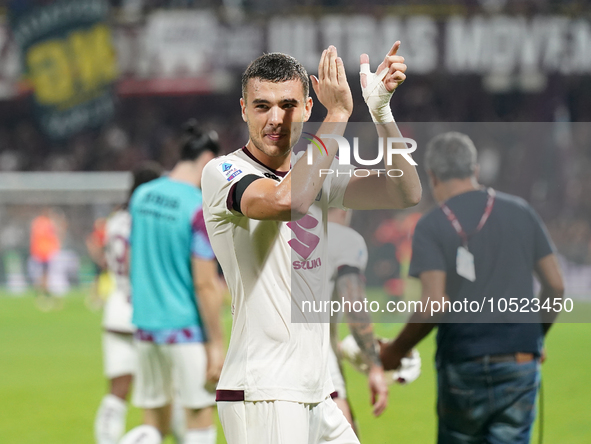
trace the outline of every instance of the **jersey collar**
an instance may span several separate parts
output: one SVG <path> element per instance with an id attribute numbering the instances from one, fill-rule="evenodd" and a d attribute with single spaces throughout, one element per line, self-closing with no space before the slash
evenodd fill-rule
<path id="1" fill-rule="evenodd" d="M 260 161 L 248 150 L 246 146 L 242 146 L 242 151 L 251 159 L 256 162 L 270 171 L 274 174 L 280 177 L 284 177 L 286 176 L 288 172 L 283 171 L 278 171 L 271 168 L 264 164 Z"/>

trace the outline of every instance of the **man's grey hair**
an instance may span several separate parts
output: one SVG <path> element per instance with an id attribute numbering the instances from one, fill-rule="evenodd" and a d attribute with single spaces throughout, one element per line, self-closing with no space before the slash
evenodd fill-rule
<path id="1" fill-rule="evenodd" d="M 425 156 L 425 166 L 427 170 L 432 172 L 436 178 L 442 181 L 446 181 L 452 179 L 462 179 L 470 177 L 474 174 L 477 163 L 477 152 L 473 142 L 467 135 L 457 132 L 448 132 L 437 136 L 428 143 Z"/>

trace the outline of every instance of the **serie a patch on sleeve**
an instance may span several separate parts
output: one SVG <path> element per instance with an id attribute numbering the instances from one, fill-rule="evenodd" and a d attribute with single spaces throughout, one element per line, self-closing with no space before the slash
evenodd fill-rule
<path id="1" fill-rule="evenodd" d="M 219 172 L 225 177 L 228 182 L 232 180 L 241 174 L 242 174 L 242 170 L 232 164 L 228 162 L 220 162 L 217 167 Z"/>

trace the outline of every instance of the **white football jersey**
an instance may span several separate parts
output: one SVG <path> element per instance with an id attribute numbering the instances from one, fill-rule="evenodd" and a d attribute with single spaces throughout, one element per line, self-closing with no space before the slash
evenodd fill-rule
<path id="1" fill-rule="evenodd" d="M 205 221 L 212 246 L 221 265 L 232 296 L 233 324 L 229 347 L 217 390 L 244 392 L 245 401 L 280 400 L 307 403 L 322 402 L 333 390 L 328 368 L 329 328 L 327 323 L 314 322 L 320 319 L 319 313 L 302 312 L 302 299 L 319 301 L 326 300 L 327 266 L 326 214 L 329 206 L 341 207 L 345 190 L 350 178 L 347 174 L 327 177 L 315 202 L 301 220 L 289 222 L 252 220 L 232 209 L 232 186 L 249 174 L 281 180 L 285 174 L 267 168 L 244 148 L 213 160 L 204 169 L 202 182 Z M 341 171 L 351 172 L 351 167 L 340 167 Z M 339 169 L 335 161 L 332 170 Z M 292 322 L 293 317 L 304 322 Z M 292 164 L 297 160 L 294 155 Z"/>
<path id="2" fill-rule="evenodd" d="M 105 230 L 105 256 L 109 272 L 114 279 L 115 286 L 113 291 L 109 296 L 104 306 L 103 325 L 105 329 L 117 332 L 133 332 L 134 328 L 131 322 L 132 309 L 131 304 L 131 289 L 129 277 L 129 240 L 131 228 L 131 216 L 127 210 L 121 209 L 112 214 L 107 220 Z"/>
<path id="3" fill-rule="evenodd" d="M 350 267 L 357 268 L 363 274 L 366 268 L 368 259 L 368 252 L 366 243 L 363 237 L 358 232 L 351 228 L 337 223 L 328 222 L 328 263 L 330 270 L 329 277 L 329 293 L 336 297 L 334 293 L 334 288 L 339 272 L 344 267 Z"/>

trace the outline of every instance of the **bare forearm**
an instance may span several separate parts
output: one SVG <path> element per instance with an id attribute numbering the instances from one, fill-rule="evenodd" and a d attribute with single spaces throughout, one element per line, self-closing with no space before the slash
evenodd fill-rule
<path id="1" fill-rule="evenodd" d="M 311 75 L 311 83 L 318 99 L 327 109 L 327 115 L 317 133 L 321 138 L 321 134 L 330 134 L 342 136 L 353 108 L 353 102 L 342 59 L 337 54 L 335 46 L 329 46 L 322 54 L 318 69 L 318 78 Z M 323 179 L 320 175 L 320 170 L 329 168 L 338 150 L 338 144 L 333 140 L 323 140 L 326 147 L 326 155 L 313 151 L 312 164 L 308 165 L 307 158 L 305 154 L 291 171 L 291 190 L 296 191 L 291 197 L 292 208 L 294 217 L 300 217 L 306 214 L 322 187 Z"/>
<path id="2" fill-rule="evenodd" d="M 367 358 L 369 364 L 373 366 L 380 366 L 382 365 L 377 348 L 376 347 L 374 333 L 372 324 L 358 324 L 350 323 L 349 326 L 351 332 L 364 356 Z"/>
<path id="3" fill-rule="evenodd" d="M 216 343 L 223 343 L 223 335 L 221 323 L 221 292 L 216 288 L 202 288 L 199 290 L 198 303 L 201 319 L 205 328 L 207 342 Z"/>
<path id="4" fill-rule="evenodd" d="M 541 284 L 541 291 L 539 295 L 540 305 L 544 306 L 545 303 L 550 305 L 551 310 L 541 310 L 544 335 L 548 332 L 558 315 L 554 310 L 554 300 L 561 300 L 564 294 L 564 282 L 558 259 L 555 254 L 550 254 L 538 260 L 535 266 L 535 272 Z"/>
<path id="5" fill-rule="evenodd" d="M 221 315 L 222 295 L 217 272 L 217 262 L 214 260 L 207 260 L 192 258 L 192 268 L 194 279 L 194 284 L 196 291 L 196 302 L 198 307 L 201 320 L 205 328 L 206 337 L 208 342 L 217 343 L 221 344 L 223 340 L 223 336 L 221 324 Z"/>
<path id="6" fill-rule="evenodd" d="M 384 365 L 384 369 L 389 370 L 396 369 L 400 364 L 402 358 L 423 339 L 428 335 L 442 318 L 446 309 L 445 301 L 448 299 L 445 293 L 446 273 L 439 270 L 431 270 L 420 273 L 420 278 L 422 286 L 422 296 L 421 298 L 422 306 L 426 306 L 428 301 L 439 303 L 443 310 L 432 316 L 430 313 L 429 305 L 425 311 L 420 310 L 413 313 L 400 333 L 393 341 L 382 347 L 381 356 Z"/>
<path id="7" fill-rule="evenodd" d="M 433 323 L 415 323 L 409 322 L 399 334 L 393 342 L 394 346 L 404 355 L 406 354 L 429 334 L 437 324 Z"/>
<path id="8" fill-rule="evenodd" d="M 351 311 L 347 315 L 350 330 L 362 352 L 371 365 L 381 365 L 379 354 L 375 346 L 375 339 L 370 316 L 366 311 L 360 310 L 359 312 Z M 351 273 L 342 276 L 338 278 L 336 283 L 338 295 L 342 297 L 346 301 L 350 302 L 352 307 L 357 300 L 363 305 L 365 296 L 364 285 L 360 275 L 355 273 Z"/>
<path id="9" fill-rule="evenodd" d="M 308 157 L 305 153 L 301 158 L 294 166 L 289 175 L 289 182 L 283 181 L 280 185 L 284 187 L 286 192 L 291 193 L 291 203 L 292 209 L 295 214 L 305 215 L 317 196 L 321 189 L 326 176 L 320 174 L 321 170 L 329 169 L 338 151 L 338 144 L 334 139 L 328 138 L 321 138 L 329 154 L 321 153 L 317 150 L 312 150 L 312 164 L 308 166 Z M 342 114 L 328 114 L 324 122 L 317 132 L 318 138 L 323 134 L 330 134 L 338 136 L 343 136 L 349 116 Z"/>
<path id="10" fill-rule="evenodd" d="M 556 300 L 562 300 L 563 296 L 563 292 L 559 292 L 550 287 L 542 287 L 539 296 L 540 302 L 540 306 L 542 306 L 548 301 L 549 306 L 553 308 L 553 302 Z M 559 314 L 552 309 L 550 310 L 541 310 L 542 323 L 544 336 L 546 335 L 557 318 Z"/>
<path id="11" fill-rule="evenodd" d="M 378 135 L 383 138 L 384 159 L 386 174 L 386 191 L 390 199 L 396 202 L 400 202 L 399 206 L 408 207 L 416 205 L 420 200 L 422 196 L 422 188 L 417 171 L 416 166 L 411 164 L 408 159 L 412 159 L 411 154 L 399 155 L 401 154 L 388 155 L 389 138 L 403 138 L 396 122 L 382 124 L 376 124 Z M 409 149 L 408 145 L 404 143 L 394 143 L 391 148 L 398 149 Z"/>
<path id="12" fill-rule="evenodd" d="M 410 207 L 419 203 L 422 195 L 422 189 L 416 169 L 409 161 L 415 162 L 406 151 L 409 147 L 402 143 L 392 143 L 392 149 L 405 150 L 402 154 L 390 152 L 388 139 L 402 137 L 395 122 L 376 124 L 378 133 L 383 143 L 381 148 L 385 166 L 385 173 L 383 169 L 374 171 L 368 176 L 351 178 L 346 190 L 343 203 L 348 208 L 361 210 L 374 209 L 401 209 Z"/>
<path id="13" fill-rule="evenodd" d="M 398 336 L 383 349 L 381 353 L 381 360 L 385 370 L 395 370 L 400 364 L 400 360 L 405 356 L 423 339 L 430 333 L 437 324 L 433 323 L 425 324 L 408 322 Z"/>

